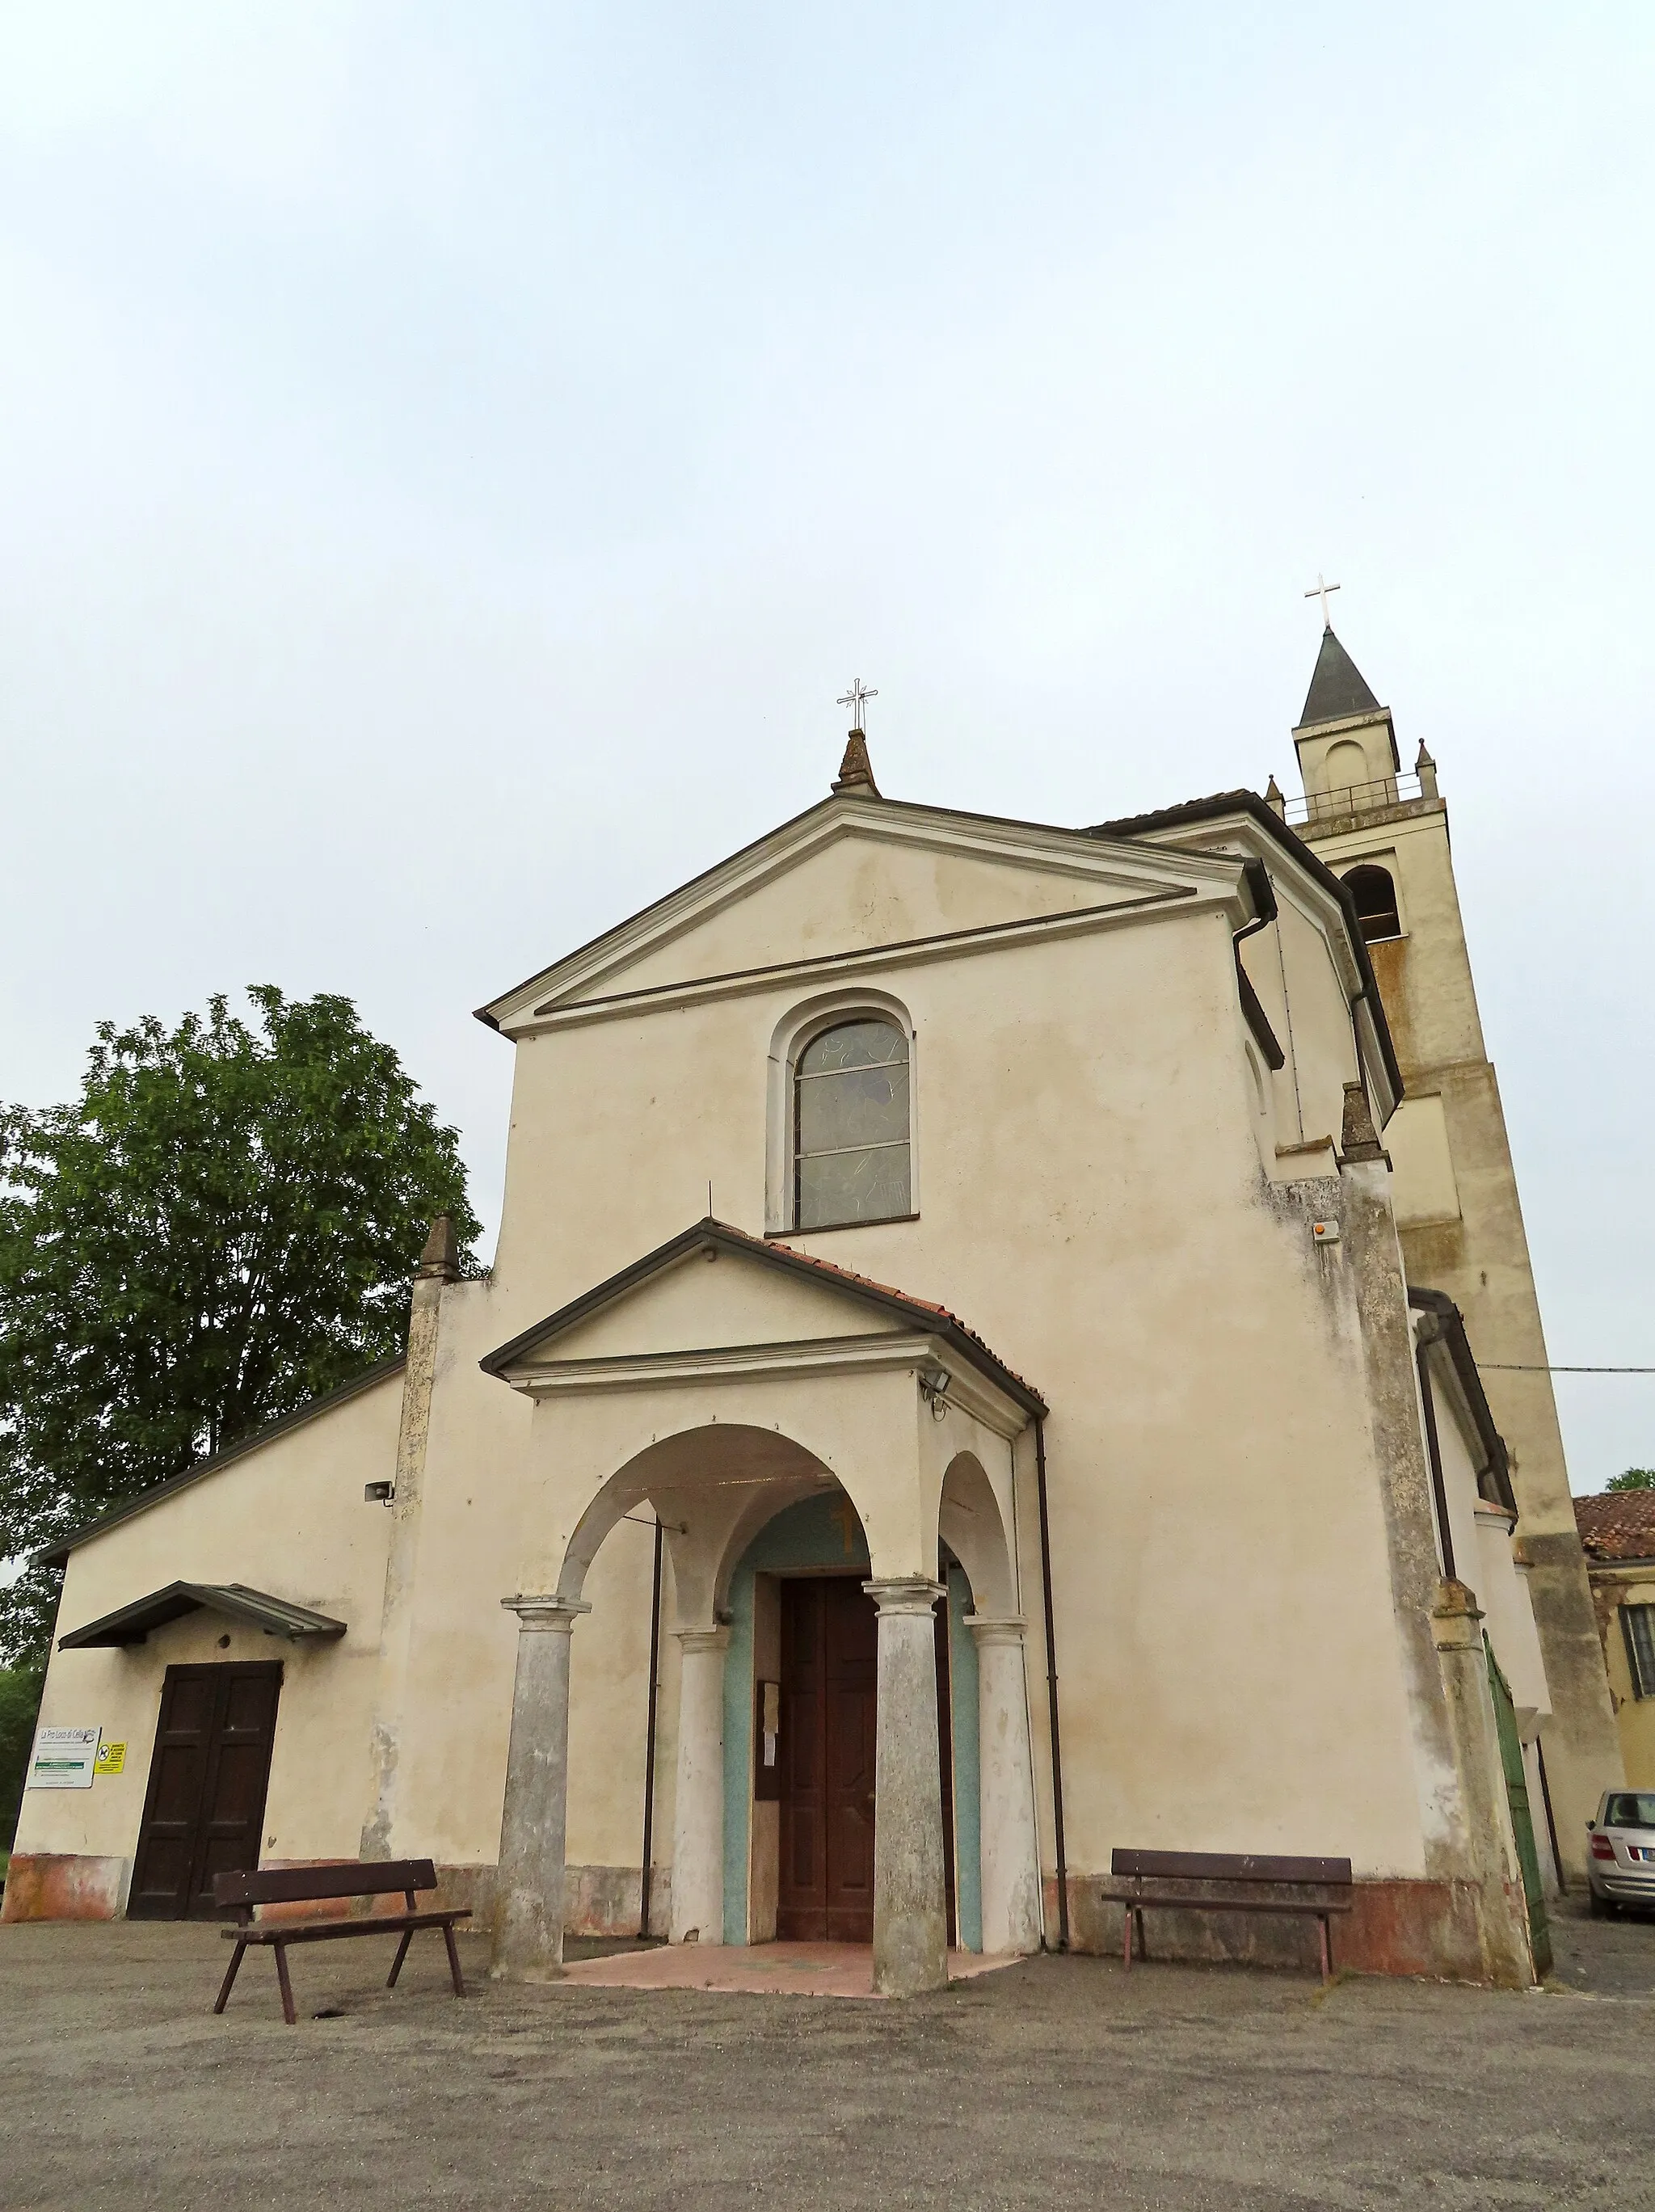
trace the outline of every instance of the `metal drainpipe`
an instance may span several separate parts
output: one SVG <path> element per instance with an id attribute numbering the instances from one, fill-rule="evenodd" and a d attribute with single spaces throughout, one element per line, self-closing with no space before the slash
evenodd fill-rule
<path id="1" fill-rule="evenodd" d="M 1047 1671 L 1050 1746 L 1052 1785 L 1059 1934 L 1058 1950 L 1065 1952 L 1070 1948 L 1057 1673 L 1043 1416 L 1037 1416 L 1035 1423 L 1038 1500 Z"/>
<path id="2" fill-rule="evenodd" d="M 1559 1841 L 1543 1753 L 1543 1745 L 1537 1733 L 1535 1739 L 1537 1762 L 1559 1895 L 1567 1894 L 1567 1886 Z"/>
<path id="3" fill-rule="evenodd" d="M 664 1530 L 658 1515 L 655 1523 L 653 1544 L 653 1583 L 651 1632 L 640 1896 L 640 1938 L 647 1937 L 650 1930 L 654 1786 L 658 1692 L 659 1643 L 663 1575 Z"/>
<path id="4" fill-rule="evenodd" d="M 1438 1429 L 1428 1363 L 1429 1345 L 1438 1340 L 1434 1317 L 1427 1316 L 1416 1334 L 1416 1356 L 1444 1575 L 1446 1580 L 1458 1580 L 1449 1521 Z"/>

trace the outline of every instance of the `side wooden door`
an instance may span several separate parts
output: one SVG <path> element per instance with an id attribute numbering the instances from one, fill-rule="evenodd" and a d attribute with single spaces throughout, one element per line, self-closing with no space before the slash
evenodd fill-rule
<path id="1" fill-rule="evenodd" d="M 213 1917 L 212 1881 L 216 1872 L 257 1868 L 282 1669 L 279 1662 L 232 1663 L 169 1667 L 166 1676 L 128 1907 L 129 1918 Z"/>

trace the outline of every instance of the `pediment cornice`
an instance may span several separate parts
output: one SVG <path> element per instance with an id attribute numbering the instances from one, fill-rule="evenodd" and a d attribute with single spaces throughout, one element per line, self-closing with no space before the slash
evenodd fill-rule
<path id="1" fill-rule="evenodd" d="M 825 800 L 478 1010 L 478 1018 L 513 1037 L 569 1018 L 591 1018 L 603 1001 L 623 1000 L 626 970 L 828 847 L 846 838 L 968 858 L 1096 885 L 1097 898 L 1084 907 L 1007 923 L 1005 929 L 1039 929 L 1107 919 L 1108 908 L 1147 914 L 1170 900 L 1216 902 L 1233 910 L 1233 927 L 1251 917 L 1251 902 L 1236 863 L 1226 857 L 1034 823 L 960 813 L 847 793 Z M 648 995 L 732 988 L 768 974 L 876 962 L 884 955 L 909 955 L 925 945 L 952 943 L 957 954 L 967 938 L 993 935 L 1000 924 L 886 947 L 874 945 L 733 975 L 684 978 L 682 985 L 653 986 Z"/>

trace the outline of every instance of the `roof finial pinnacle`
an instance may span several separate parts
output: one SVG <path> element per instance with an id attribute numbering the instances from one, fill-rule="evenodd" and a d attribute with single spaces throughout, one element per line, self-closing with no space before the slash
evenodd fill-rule
<path id="1" fill-rule="evenodd" d="M 880 797 L 872 771 L 864 734 L 859 727 L 850 730 L 838 777 L 831 787 L 835 794 L 862 790 L 875 797 Z"/>
<path id="2" fill-rule="evenodd" d="M 838 777 L 831 787 L 835 794 L 850 790 L 865 790 L 876 798 L 879 796 L 869 757 L 864 729 L 864 702 L 879 695 L 876 690 L 865 686 L 858 675 L 836 703 L 851 709 L 852 723 Z"/>

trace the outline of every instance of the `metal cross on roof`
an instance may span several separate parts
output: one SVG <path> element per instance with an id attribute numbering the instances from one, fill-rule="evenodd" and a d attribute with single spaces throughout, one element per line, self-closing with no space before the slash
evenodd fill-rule
<path id="1" fill-rule="evenodd" d="M 853 682 L 847 693 L 838 699 L 835 703 L 852 709 L 852 728 L 862 732 L 864 726 L 864 702 L 878 695 L 877 690 L 864 686 L 859 676 Z"/>
<path id="2" fill-rule="evenodd" d="M 1331 620 L 1329 617 L 1327 603 L 1329 595 L 1341 588 L 1340 584 L 1327 585 L 1319 571 L 1317 586 L 1303 593 L 1306 599 L 1320 598 L 1325 629 L 1331 629 Z"/>

